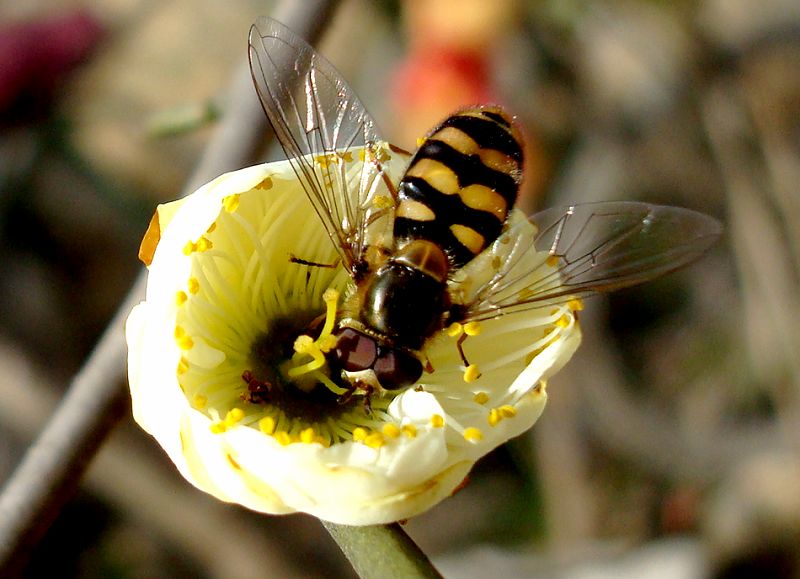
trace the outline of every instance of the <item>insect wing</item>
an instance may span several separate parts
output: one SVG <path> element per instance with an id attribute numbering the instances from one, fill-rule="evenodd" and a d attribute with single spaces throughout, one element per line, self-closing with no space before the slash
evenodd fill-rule
<path id="1" fill-rule="evenodd" d="M 361 260 L 367 244 L 371 242 L 367 233 L 368 227 L 376 239 L 391 228 L 391 211 L 386 208 L 392 205 L 393 197 L 386 194 L 383 159 L 388 147 L 383 143 L 372 119 L 360 101 L 335 68 L 302 39 L 277 21 L 261 16 L 251 27 L 249 38 L 249 55 L 251 72 L 259 98 L 271 125 L 299 180 L 350 273 Z M 360 156 L 365 160 L 359 170 L 353 171 L 353 157 L 359 153 L 347 149 L 364 146 Z M 374 202 L 379 194 L 383 203 Z"/>
<path id="2" fill-rule="evenodd" d="M 711 217 L 687 209 L 634 202 L 603 202 L 548 209 L 527 219 L 515 218 L 497 241 L 481 255 L 486 273 L 475 281 L 468 278 L 482 275 L 477 269 L 464 272 L 462 296 L 467 320 L 482 320 L 517 311 L 562 303 L 572 299 L 600 292 L 607 292 L 645 282 L 687 265 L 702 255 L 721 235 L 721 224 Z"/>

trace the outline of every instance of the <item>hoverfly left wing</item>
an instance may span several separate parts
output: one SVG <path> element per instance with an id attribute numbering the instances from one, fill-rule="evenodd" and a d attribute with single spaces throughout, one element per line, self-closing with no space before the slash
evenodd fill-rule
<path id="1" fill-rule="evenodd" d="M 496 242 L 476 258 L 476 270 L 469 264 L 460 282 L 466 320 L 483 320 L 526 309 L 564 303 L 569 300 L 600 292 L 607 292 L 645 282 L 675 270 L 697 259 L 717 240 L 721 232 L 720 222 L 708 216 L 686 209 L 635 202 L 600 202 L 548 209 L 527 219 L 519 217 L 512 220 Z M 483 279 L 478 268 L 483 268 Z M 471 274 L 478 278 L 469 280 Z"/>
<path id="2" fill-rule="evenodd" d="M 384 168 L 381 161 L 388 145 L 383 143 L 372 119 L 356 95 L 333 66 L 302 39 L 277 21 L 261 16 L 252 26 L 249 35 L 249 54 L 251 73 L 262 105 L 273 129 L 296 174 L 350 274 L 354 275 L 357 264 L 362 260 L 367 243 L 366 232 L 385 216 L 391 215 L 386 202 L 376 203 L 376 196 L 381 193 L 385 199 Z M 352 156 L 358 153 L 349 149 L 363 146 L 361 171 L 353 171 Z"/>

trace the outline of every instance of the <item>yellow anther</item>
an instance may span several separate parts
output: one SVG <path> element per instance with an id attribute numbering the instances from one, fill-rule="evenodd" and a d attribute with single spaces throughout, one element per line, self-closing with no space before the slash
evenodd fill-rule
<path id="1" fill-rule="evenodd" d="M 309 444 L 315 442 L 317 437 L 316 433 L 313 427 L 309 427 L 300 432 L 300 441 L 304 443 Z"/>
<path id="2" fill-rule="evenodd" d="M 362 443 L 372 448 L 379 448 L 385 445 L 386 441 L 382 433 L 378 432 L 372 432 L 363 439 Z"/>
<path id="3" fill-rule="evenodd" d="M 435 428 L 440 428 L 444 426 L 445 422 L 444 417 L 438 414 L 431 415 L 430 422 L 431 426 Z"/>
<path id="4" fill-rule="evenodd" d="M 265 177 L 260 183 L 255 186 L 255 189 L 264 190 L 268 190 L 272 188 L 273 186 L 273 182 L 271 177 Z"/>
<path id="5" fill-rule="evenodd" d="M 573 312 L 582 311 L 584 308 L 583 299 L 575 298 L 567 301 L 567 305 Z"/>
<path id="6" fill-rule="evenodd" d="M 324 355 L 315 341 L 310 336 L 302 335 L 295 340 L 294 348 L 297 353 L 309 355 L 313 358 L 311 361 L 302 365 L 293 367 L 288 370 L 287 375 L 291 378 L 297 377 L 314 371 L 322 367 L 325 363 L 325 359 Z"/>
<path id="7" fill-rule="evenodd" d="M 218 434 L 222 433 L 226 431 L 226 427 L 224 423 L 220 422 L 215 422 L 210 425 L 210 431 L 215 434 Z"/>
<path id="8" fill-rule="evenodd" d="M 470 364 L 465 370 L 463 376 L 463 380 L 467 383 L 473 382 L 478 379 L 481 375 L 479 368 L 476 364 Z"/>
<path id="9" fill-rule="evenodd" d="M 448 336 L 454 338 L 458 337 L 463 333 L 463 327 L 460 323 L 456 322 L 450 325 L 446 330 Z"/>
<path id="10" fill-rule="evenodd" d="M 213 247 L 213 243 L 209 239 L 205 237 L 201 237 L 197 242 L 195 247 L 196 251 L 201 252 L 207 251 Z"/>
<path id="11" fill-rule="evenodd" d="M 294 351 L 301 354 L 310 353 L 314 343 L 314 340 L 310 336 L 306 335 L 301 335 L 296 338 L 294 345 Z"/>
<path id="12" fill-rule="evenodd" d="M 198 410 L 203 410 L 207 406 L 208 400 L 207 396 L 200 394 L 196 394 L 192 400 L 192 407 Z"/>
<path id="13" fill-rule="evenodd" d="M 485 392 L 477 392 L 474 396 L 473 398 L 474 402 L 481 405 L 486 404 L 489 400 L 489 395 Z"/>
<path id="14" fill-rule="evenodd" d="M 565 328 L 569 326 L 572 319 L 570 315 L 564 314 L 556 321 L 556 326 L 560 327 L 561 328 Z"/>
<path id="15" fill-rule="evenodd" d="M 392 423 L 387 423 L 382 427 L 382 431 L 385 436 L 393 439 L 398 438 L 401 434 L 401 429 L 396 425 Z"/>
<path id="16" fill-rule="evenodd" d="M 361 427 L 356 427 L 353 431 L 352 435 L 354 441 L 359 442 L 364 440 L 368 435 L 367 430 Z"/>
<path id="17" fill-rule="evenodd" d="M 417 433 L 417 429 L 415 425 L 411 424 L 406 424 L 401 429 L 403 434 L 408 438 L 412 439 L 416 437 Z"/>
<path id="18" fill-rule="evenodd" d="M 500 412 L 496 408 L 492 408 L 489 412 L 487 420 L 489 425 L 493 427 L 497 425 L 503 418 Z"/>
<path id="19" fill-rule="evenodd" d="M 481 327 L 479 322 L 475 321 L 466 323 L 463 328 L 465 333 L 469 336 L 475 336 L 479 335 L 481 331 Z"/>
<path id="20" fill-rule="evenodd" d="M 180 306 L 184 304 L 188 299 L 188 295 L 184 291 L 180 290 L 176 293 L 176 297 L 175 300 L 176 306 Z"/>
<path id="21" fill-rule="evenodd" d="M 338 157 L 344 161 L 345 163 L 352 162 L 353 160 L 352 156 L 352 152 L 348 151 L 344 151 L 346 152 L 341 152 L 337 153 Z"/>
<path id="22" fill-rule="evenodd" d="M 265 434 L 270 435 L 274 434 L 276 426 L 276 422 L 274 418 L 270 416 L 263 417 L 258 423 L 260 431 Z"/>
<path id="23" fill-rule="evenodd" d="M 559 261 L 559 257 L 555 255 L 549 255 L 546 260 L 546 265 L 549 267 L 555 267 L 557 266 Z"/>
<path id="24" fill-rule="evenodd" d="M 184 329 L 180 326 L 176 326 L 174 333 L 175 338 L 178 345 L 182 350 L 189 350 L 193 347 L 194 343 L 190 336 L 187 335 Z"/>
<path id="25" fill-rule="evenodd" d="M 243 410 L 239 408 L 233 408 L 227 412 L 224 421 L 225 425 L 229 427 L 237 424 L 243 419 L 245 415 Z"/>
<path id="26" fill-rule="evenodd" d="M 200 287 L 199 279 L 192 277 L 187 281 L 188 290 L 190 294 L 198 294 Z"/>
<path id="27" fill-rule="evenodd" d="M 464 430 L 463 435 L 464 439 L 470 442 L 476 442 L 480 441 L 483 437 L 482 432 L 478 428 L 474 427 L 469 427 Z"/>
<path id="28" fill-rule="evenodd" d="M 196 246 L 194 242 L 190 241 L 188 241 L 184 246 L 182 251 L 184 255 L 189 255 L 196 250 Z"/>
<path id="29" fill-rule="evenodd" d="M 214 232 L 217 226 L 216 220 L 207 228 L 206 233 L 210 234 L 210 233 Z"/>
<path id="30" fill-rule="evenodd" d="M 516 408 L 511 405 L 506 404 L 501 406 L 497 409 L 503 418 L 511 418 L 516 416 L 517 412 Z"/>
<path id="31" fill-rule="evenodd" d="M 427 139 L 424 137 L 418 137 L 416 140 L 416 144 L 417 148 L 419 148 L 425 143 Z"/>
<path id="32" fill-rule="evenodd" d="M 240 194 L 235 194 L 224 197 L 222 201 L 223 206 L 226 212 L 233 213 L 239 207 L 240 201 Z"/>
<path id="33" fill-rule="evenodd" d="M 279 431 L 274 434 L 274 437 L 278 443 L 284 446 L 291 444 L 292 440 L 288 432 L 284 431 Z"/>
<path id="34" fill-rule="evenodd" d="M 178 364 L 176 371 L 178 375 L 181 375 L 187 372 L 189 368 L 189 362 L 183 357 L 181 357 Z"/>
<path id="35" fill-rule="evenodd" d="M 327 353 L 334 349 L 338 342 L 337 338 L 334 335 L 330 334 L 321 337 L 317 340 L 319 348 L 323 353 Z"/>

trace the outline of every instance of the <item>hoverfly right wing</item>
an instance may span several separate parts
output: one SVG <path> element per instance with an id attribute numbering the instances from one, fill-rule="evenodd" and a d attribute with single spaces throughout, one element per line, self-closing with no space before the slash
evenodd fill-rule
<path id="1" fill-rule="evenodd" d="M 551 208 L 526 219 L 516 218 L 494 244 L 475 259 L 485 261 L 483 279 L 470 280 L 468 275 L 461 281 L 466 320 L 483 320 L 526 309 L 564 303 L 572 299 L 631 286 L 654 279 L 688 264 L 702 255 L 721 235 L 721 225 L 716 219 L 687 209 L 636 202 L 603 202 Z"/>
<path id="2" fill-rule="evenodd" d="M 277 21 L 261 16 L 252 26 L 249 35 L 249 55 L 251 72 L 259 98 L 271 125 L 289 161 L 350 274 L 354 275 L 368 244 L 372 243 L 367 237 L 367 229 L 391 228 L 391 209 L 396 201 L 386 188 L 383 160 L 388 153 L 388 145 L 382 141 L 374 122 L 356 95 L 333 66 L 302 39 Z M 364 160 L 360 171 L 352 171 L 352 147 L 365 147 L 361 154 Z"/>

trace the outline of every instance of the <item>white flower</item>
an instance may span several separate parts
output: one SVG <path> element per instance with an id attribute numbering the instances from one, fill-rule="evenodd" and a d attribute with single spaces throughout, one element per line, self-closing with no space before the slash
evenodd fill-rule
<path id="1" fill-rule="evenodd" d="M 568 360 L 581 340 L 575 313 L 567 305 L 520 313 L 481 323 L 481 334 L 469 337 L 463 345 L 471 361 L 481 368 L 481 377 L 467 384 L 455 340 L 444 331 L 430 340 L 425 352 L 436 371 L 424 374 L 419 384 L 393 396 L 372 396 L 372 414 L 366 413 L 360 394 L 340 405 L 338 396 L 320 384 L 309 392 L 308 384 L 265 384 L 282 375 L 297 335 L 308 332 L 310 321 L 325 312 L 323 293 L 330 287 L 344 294 L 352 283 L 344 269 L 306 265 L 290 261 L 291 256 L 318 263 L 334 264 L 337 253 L 286 161 L 247 168 L 217 178 L 187 198 L 161 207 L 142 247 L 152 250 L 146 300 L 135 307 L 127 322 L 130 384 L 135 420 L 160 443 L 188 481 L 216 497 L 267 513 L 305 512 L 333 522 L 355 525 L 391 522 L 417 515 L 451 494 L 482 455 L 534 425 L 546 402 L 545 379 Z M 389 171 L 396 179 L 407 161 L 394 156 Z"/>

